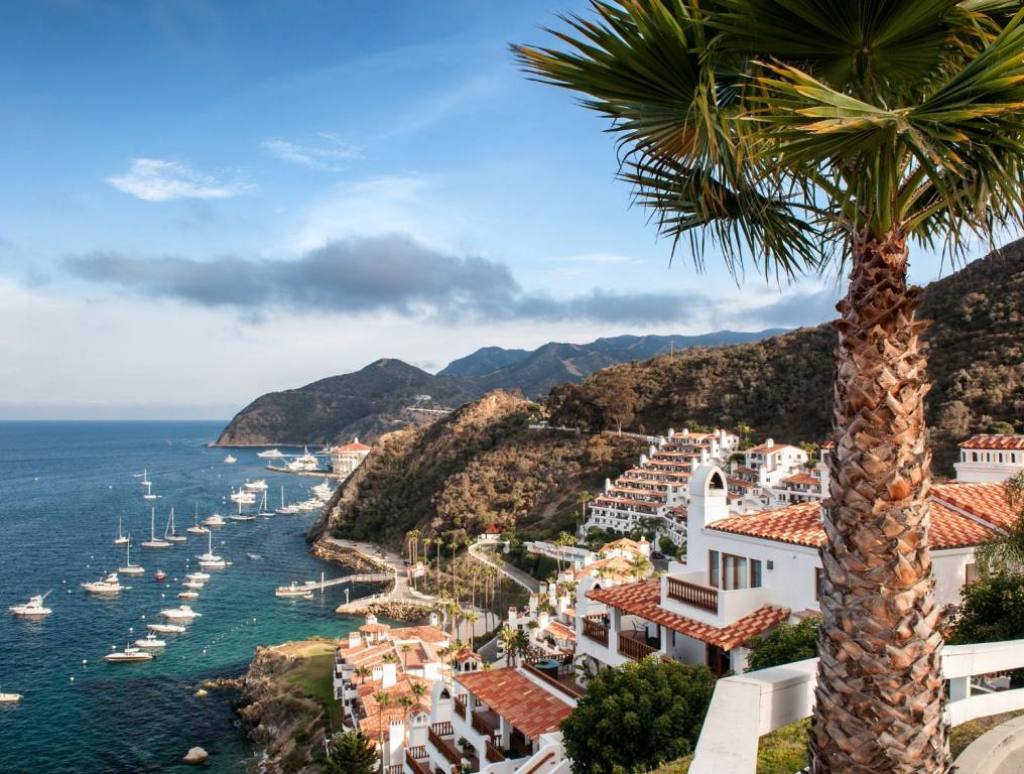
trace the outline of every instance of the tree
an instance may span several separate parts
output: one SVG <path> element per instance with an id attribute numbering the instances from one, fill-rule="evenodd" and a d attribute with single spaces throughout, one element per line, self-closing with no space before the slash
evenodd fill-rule
<path id="1" fill-rule="evenodd" d="M 632 382 L 626 372 L 620 369 L 609 369 L 598 374 L 590 385 L 593 392 L 592 401 L 595 406 L 600 409 L 605 420 L 615 425 L 617 432 L 621 434 L 622 428 L 633 421 L 637 399 Z"/>
<path id="2" fill-rule="evenodd" d="M 751 639 L 745 646 L 750 649 L 747 671 L 754 671 L 816 657 L 817 653 L 817 641 L 820 625 L 820 618 L 816 616 L 804 618 L 796 624 L 782 623 L 767 634 Z"/>
<path id="3" fill-rule="evenodd" d="M 323 763 L 323 771 L 327 774 L 371 774 L 379 769 L 378 756 L 367 738 L 361 731 L 351 731 L 344 733 L 336 733 L 330 737 Z"/>
<path id="4" fill-rule="evenodd" d="M 368 667 L 364 666 L 360 666 L 355 668 L 354 672 L 360 679 L 361 684 L 365 684 L 366 678 L 372 675 L 372 670 Z"/>
<path id="5" fill-rule="evenodd" d="M 412 649 L 412 645 L 408 643 L 404 643 L 400 646 L 400 650 L 402 654 L 403 666 L 403 671 L 407 671 L 408 667 L 408 654 Z"/>
<path id="6" fill-rule="evenodd" d="M 1020 472 L 1006 481 L 1004 485 L 1004 496 L 1009 507 L 1017 512 L 1017 518 L 1004 532 L 997 534 L 979 547 L 976 552 L 979 569 L 984 576 L 1009 572 L 1016 573 L 1024 572 L 1024 472 Z"/>
<path id="7" fill-rule="evenodd" d="M 953 256 L 964 256 L 972 234 L 991 239 L 1020 212 L 1024 145 L 1024 58 L 1024 11 L 1015 3 L 942 0 L 737 0 L 610 0 L 592 3 L 597 19 L 565 18 L 570 31 L 557 33 L 563 49 L 514 46 L 521 64 L 539 80 L 583 94 L 585 106 L 607 116 L 619 141 L 622 174 L 673 247 L 685 238 L 698 271 L 709 252 L 738 274 L 748 262 L 767 277 L 789 278 L 835 265 L 850 269 L 846 295 L 838 310 L 830 495 L 823 510 L 823 619 L 810 755 L 812 772 L 941 772 L 949 769 L 934 581 L 928 542 L 930 467 L 923 399 L 929 387 L 916 312 L 919 292 L 907 283 L 909 244 L 944 245 Z"/>
<path id="8" fill-rule="evenodd" d="M 629 561 L 630 572 L 634 579 L 639 580 L 649 574 L 652 568 L 651 562 L 641 555 L 635 555 Z"/>
<path id="9" fill-rule="evenodd" d="M 562 726 L 566 750 L 573 763 L 573 771 L 597 774 L 647 771 L 662 763 L 689 754 L 695 744 L 714 689 L 715 678 L 706 667 L 649 658 L 620 668 L 603 670 L 589 679 L 586 693 Z"/>

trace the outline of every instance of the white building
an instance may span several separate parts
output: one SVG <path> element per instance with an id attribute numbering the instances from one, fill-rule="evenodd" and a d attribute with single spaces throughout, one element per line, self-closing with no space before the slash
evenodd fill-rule
<path id="1" fill-rule="evenodd" d="M 780 622 L 818 613 L 822 566 L 818 548 L 825 542 L 820 502 L 801 503 L 749 514 L 733 514 L 729 512 L 725 474 L 716 466 L 704 465 L 693 472 L 688 512 L 686 564 L 671 563 L 668 574 L 657 580 L 605 588 L 599 582 L 581 583 L 577 592 L 577 653 L 590 657 L 594 665 L 614 666 L 654 653 L 691 663 L 705 663 L 718 673 L 744 670 L 748 651 L 743 645 L 752 637 L 766 632 Z M 957 604 L 963 584 L 974 578 L 974 548 L 1015 521 L 1016 516 L 1005 501 L 1003 484 L 955 483 L 933 485 L 931 492 L 931 544 L 939 605 Z"/>
<path id="2" fill-rule="evenodd" d="M 353 442 L 331 448 L 330 453 L 332 470 L 337 476 L 346 477 L 356 470 L 370 453 L 371 447 L 361 443 L 356 436 Z"/>
<path id="3" fill-rule="evenodd" d="M 691 433 L 687 428 L 678 433 L 670 429 L 665 436 L 659 436 L 639 460 L 638 465 L 625 471 L 615 482 L 606 481 L 604 492 L 587 505 L 587 517 L 582 529 L 584 533 L 591 528 L 608 529 L 625 534 L 652 525 L 658 535 L 667 537 L 677 546 L 682 545 L 685 535 L 686 508 L 690 475 L 695 466 L 712 462 L 722 464 L 739 448 L 739 437 L 721 429 L 710 433 Z"/>
<path id="4" fill-rule="evenodd" d="M 974 436 L 960 444 L 960 459 L 954 464 L 957 480 L 969 482 L 1001 482 L 1024 471 L 1024 435 L 1008 435 L 983 434 Z"/>

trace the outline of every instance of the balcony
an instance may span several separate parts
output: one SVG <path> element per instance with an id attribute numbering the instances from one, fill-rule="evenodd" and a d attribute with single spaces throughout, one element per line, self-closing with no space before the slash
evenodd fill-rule
<path id="1" fill-rule="evenodd" d="M 471 724 L 473 729 L 479 734 L 487 739 L 492 739 L 494 735 L 498 730 L 500 722 L 496 713 L 490 710 L 479 710 L 471 713 Z"/>
<path id="2" fill-rule="evenodd" d="M 486 741 L 485 744 L 486 758 L 489 763 L 498 763 L 505 760 L 504 754 L 490 741 Z"/>
<path id="3" fill-rule="evenodd" d="M 419 748 L 411 748 L 406 751 L 406 764 L 414 774 L 431 774 L 429 766 L 429 762 L 427 758 L 416 758 L 413 753 L 417 749 L 426 751 L 421 746 Z"/>
<path id="4" fill-rule="evenodd" d="M 606 647 L 608 646 L 608 627 L 598 618 L 594 618 L 589 617 L 583 619 L 583 634 L 592 640 Z"/>
<path id="5" fill-rule="evenodd" d="M 453 699 L 453 703 L 456 714 L 464 720 L 466 719 L 466 699 L 460 696 L 455 696 Z"/>
<path id="6" fill-rule="evenodd" d="M 717 589 L 711 587 L 698 585 L 670 576 L 667 580 L 667 592 L 669 598 L 714 614 L 718 613 L 719 594 Z"/>
<path id="7" fill-rule="evenodd" d="M 453 737 L 453 728 L 451 722 L 442 722 L 431 725 L 428 730 L 428 739 L 431 744 L 453 767 L 453 773 L 458 770 L 462 762 L 462 755 L 451 740 L 446 737 Z"/>
<path id="8" fill-rule="evenodd" d="M 631 631 L 620 631 L 618 638 L 618 653 L 635 661 L 640 661 L 649 656 L 658 654 L 660 652 L 658 648 L 648 644 L 643 636 Z"/>

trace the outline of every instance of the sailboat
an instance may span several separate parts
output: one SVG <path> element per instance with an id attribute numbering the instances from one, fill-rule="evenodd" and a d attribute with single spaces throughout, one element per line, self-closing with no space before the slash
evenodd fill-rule
<path id="1" fill-rule="evenodd" d="M 176 533 L 174 518 L 174 508 L 171 507 L 168 522 L 165 529 L 164 540 L 173 543 L 183 543 L 187 541 L 187 537 Z"/>
<path id="2" fill-rule="evenodd" d="M 275 510 L 275 514 L 288 515 L 296 513 L 295 507 L 290 505 L 285 505 L 284 486 L 282 485 L 280 490 L 281 500 L 281 506 Z"/>
<path id="3" fill-rule="evenodd" d="M 209 532 L 208 528 L 198 524 L 198 504 L 194 515 L 194 521 L 192 526 L 186 528 L 186 532 L 193 534 L 205 534 Z"/>
<path id="4" fill-rule="evenodd" d="M 122 567 L 118 568 L 118 572 L 124 575 L 133 576 L 143 575 L 145 571 L 143 567 L 139 565 L 132 565 L 130 557 L 130 533 L 129 533 L 127 546 L 126 547 L 126 565 Z"/>
<path id="5" fill-rule="evenodd" d="M 256 515 L 266 517 L 273 516 L 274 512 L 269 509 L 267 492 L 265 489 L 262 494 L 262 498 Z"/>
<path id="6" fill-rule="evenodd" d="M 118 534 L 114 541 L 114 545 L 124 545 L 128 543 L 128 538 L 123 534 L 122 527 L 122 519 L 120 516 L 119 519 Z"/>
<path id="7" fill-rule="evenodd" d="M 156 538 L 155 531 L 155 508 L 151 508 L 151 536 L 150 540 L 142 542 L 141 545 L 143 548 L 156 549 L 161 549 L 170 547 L 171 543 L 165 540 Z"/>
<path id="8" fill-rule="evenodd" d="M 147 469 L 144 468 L 143 472 L 139 474 L 133 474 L 134 477 L 140 479 L 140 485 L 147 485 L 151 483 L 148 478 Z"/>
<path id="9" fill-rule="evenodd" d="M 143 500 L 153 500 L 158 499 L 159 495 L 157 495 L 152 492 L 152 482 L 146 481 L 144 484 L 146 488 L 146 492 L 143 496 Z"/>
<path id="10" fill-rule="evenodd" d="M 212 569 L 222 569 L 227 566 L 227 562 L 220 556 L 213 553 L 212 546 L 212 531 L 208 535 L 208 551 L 198 557 L 200 567 Z"/>
<path id="11" fill-rule="evenodd" d="M 238 513 L 234 515 L 227 517 L 234 521 L 251 521 L 255 520 L 256 516 L 249 514 L 243 514 L 242 509 L 242 502 L 238 501 Z"/>

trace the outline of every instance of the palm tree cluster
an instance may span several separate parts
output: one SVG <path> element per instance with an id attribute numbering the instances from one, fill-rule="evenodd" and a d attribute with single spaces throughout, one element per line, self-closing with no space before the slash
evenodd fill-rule
<path id="1" fill-rule="evenodd" d="M 505 625 L 499 632 L 499 640 L 505 653 L 508 665 L 516 666 L 519 659 L 528 657 L 530 652 L 530 637 L 526 631 Z"/>
<path id="2" fill-rule="evenodd" d="M 964 256 L 973 237 L 991 241 L 1006 224 L 1020 225 L 1024 176 L 1024 13 L 1019 2 L 993 0 L 592 0 L 594 19 L 569 16 L 554 34 L 561 47 L 513 47 L 522 65 L 534 78 L 582 94 L 585 106 L 609 118 L 619 144 L 621 175 L 675 249 L 684 238 L 696 268 L 703 268 L 707 254 L 719 256 L 739 276 L 749 264 L 767 278 L 786 279 L 832 266 L 848 269 L 847 295 L 838 305 L 831 484 L 823 515 L 825 533 L 820 656 L 810 751 L 813 772 L 937 772 L 949 770 L 934 583 L 928 540 L 930 468 L 923 400 L 929 387 L 919 337 L 926 324 L 916 319 L 919 291 L 908 284 L 909 245 L 941 246 L 952 256 Z"/>

